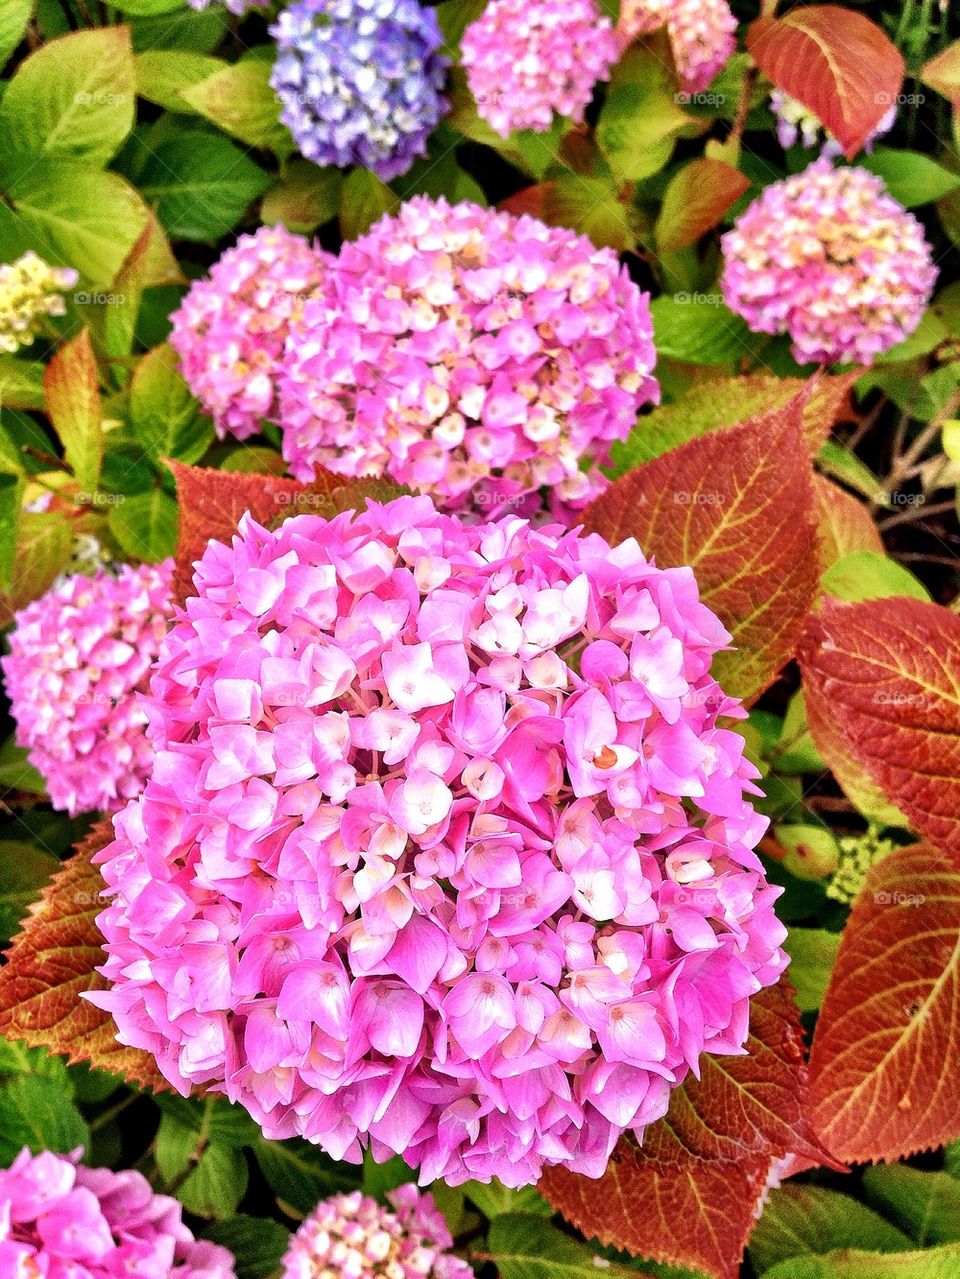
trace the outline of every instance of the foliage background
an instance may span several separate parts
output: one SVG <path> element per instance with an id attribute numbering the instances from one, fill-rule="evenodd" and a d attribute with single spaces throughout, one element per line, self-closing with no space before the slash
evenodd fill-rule
<path id="1" fill-rule="evenodd" d="M 588 125 L 499 139 L 479 120 L 457 69 L 452 74 L 453 110 L 434 135 L 429 157 L 388 187 L 366 170 L 322 170 L 297 157 L 267 82 L 273 54 L 264 15 L 237 21 L 216 5 L 198 14 L 180 0 L 3 0 L 0 4 L 0 261 L 30 250 L 81 273 L 64 314 L 28 352 L 0 356 L 0 612 L 4 623 L 66 568 L 76 532 L 91 532 L 122 559 L 158 561 L 176 550 L 181 507 L 167 458 L 220 471 L 224 493 L 245 474 L 283 473 L 274 430 L 252 444 L 218 443 L 165 346 L 169 315 L 187 287 L 242 230 L 277 221 L 334 249 L 414 193 L 500 204 L 570 227 L 623 252 L 636 279 L 652 292 L 664 402 L 617 451 L 615 499 L 592 519 L 604 533 L 635 534 L 665 562 L 692 545 L 710 603 L 739 630 L 724 682 L 756 704 L 743 730 L 764 778 L 769 874 L 786 888 L 782 903 L 802 1024 L 810 1033 L 823 1006 L 807 1108 L 791 1112 L 787 1094 L 800 1092 L 798 1021 L 784 1006 L 761 1009 L 754 1076 L 706 1072 L 639 1156 L 623 1154 L 600 1190 L 553 1179 L 541 1188 L 571 1221 L 605 1236 L 606 1249 L 580 1235 L 536 1192 L 477 1186 L 436 1191 L 454 1231 L 482 1273 L 517 1279 L 608 1274 L 683 1275 L 669 1261 L 732 1277 L 773 1159 L 799 1150 L 800 1176 L 769 1192 L 741 1271 L 774 1279 L 945 1279 L 960 1272 L 960 1144 L 960 1104 L 948 1085 L 960 1067 L 957 832 L 960 826 L 960 610 L 956 604 L 960 460 L 960 154 L 954 97 L 960 97 L 960 17 L 930 0 L 843 6 L 832 19 L 839 80 L 813 61 L 799 69 L 826 101 L 842 108 L 859 60 L 850 14 L 873 19 L 904 54 L 907 78 L 881 66 L 875 91 L 900 105 L 895 129 L 861 161 L 923 220 L 942 276 L 920 330 L 865 374 L 825 379 L 802 414 L 793 397 L 812 370 L 795 366 L 785 341 L 753 336 L 720 300 L 718 234 L 764 186 L 804 167 L 810 154 L 777 145 L 767 83 L 746 50 L 757 5 L 739 1 L 740 51 L 705 94 L 680 94 L 661 37 L 633 46 L 591 108 Z M 96 881 L 82 876 L 49 891 L 0 986 L 0 1164 L 21 1148 L 85 1149 L 88 1163 L 135 1167 L 182 1201 L 198 1230 L 236 1249 L 241 1279 L 273 1276 L 290 1227 L 322 1196 L 357 1183 L 376 1195 L 410 1177 L 401 1163 L 357 1169 L 334 1163 L 305 1142 L 266 1142 L 245 1114 L 214 1098 L 183 1100 L 135 1086 L 137 1068 L 111 1061 L 102 1035 L 68 1020 L 95 956 Z M 6 941 L 90 823 L 57 815 L 9 735 L 0 749 L 0 940 Z M 482 2 L 445 0 L 438 8 L 451 51 Z M 859 890 L 853 908 L 825 891 L 840 856 Z M 62 1001 L 52 1021 L 37 1020 L 29 1002 L 55 984 Z M 857 1077 L 853 1106 L 830 1069 L 840 1058 Z M 747 610 L 730 584 L 746 574 L 759 603 Z M 23 1039 L 93 1059 L 76 1065 Z M 872 1031 L 885 1036 L 879 1061 L 866 1048 Z M 876 847 L 888 855 L 859 883 Z M 28 509 L 38 495 L 53 491 L 48 510 Z M 877 688 L 898 714 L 877 713 Z M 737 502 L 748 527 L 731 527 Z"/>

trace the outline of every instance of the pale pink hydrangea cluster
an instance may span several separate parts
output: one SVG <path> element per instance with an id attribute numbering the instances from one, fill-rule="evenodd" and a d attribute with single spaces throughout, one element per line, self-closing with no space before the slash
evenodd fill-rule
<path id="1" fill-rule="evenodd" d="M 414 1184 L 403 1185 L 387 1195 L 392 1211 L 358 1191 L 321 1201 L 293 1236 L 283 1263 L 282 1279 L 391 1279 L 473 1279 L 474 1272 L 468 1263 L 449 1253 L 453 1242 L 445 1221 L 430 1193 L 422 1193 Z"/>
<path id="2" fill-rule="evenodd" d="M 789 334 L 794 356 L 800 362 L 867 364 L 910 335 L 919 324 L 938 276 L 920 223 L 887 193 L 880 179 L 862 168 L 833 168 L 829 158 L 820 158 L 801 173 L 767 187 L 722 238 L 724 265 L 721 286 L 727 306 L 743 317 L 754 332 Z"/>
<path id="3" fill-rule="evenodd" d="M 116 572 L 104 567 L 92 574 L 67 577 L 18 613 L 9 640 L 10 651 L 0 662 L 16 728 L 16 739 L 44 780 L 53 806 L 71 813 L 115 810 L 141 790 L 153 755 L 143 731 L 147 719 L 137 697 L 159 648 L 173 610 L 171 584 L 173 561 L 157 565 L 123 566 Z"/>
<path id="4" fill-rule="evenodd" d="M 622 43 L 629 43 L 638 37 L 666 27 L 679 78 L 688 94 L 704 91 L 733 55 L 736 47 L 737 21 L 726 0 L 623 0 L 617 30 Z"/>
<path id="5" fill-rule="evenodd" d="M 118 1279 L 122 1276 L 143 1276 L 147 1279 L 235 1279 L 233 1256 L 224 1248 L 207 1241 L 197 1241 L 182 1220 L 182 1207 L 175 1199 L 155 1194 L 140 1172 L 89 1168 L 78 1164 L 79 1151 L 68 1157 L 45 1151 L 35 1156 L 24 1148 L 9 1169 L 0 1171 L 0 1273 L 7 1279 Z"/>
<path id="6" fill-rule="evenodd" d="M 490 0 L 482 14 L 465 29 L 461 45 L 461 61 L 480 116 L 504 139 L 514 130 L 529 129 L 541 132 L 551 129 L 555 113 L 581 123 L 597 82 L 607 80 L 618 57 L 618 45 L 609 19 L 603 16 L 595 0 Z"/>
<path id="7" fill-rule="evenodd" d="M 212 418 L 221 437 L 227 432 L 242 440 L 260 432 L 264 419 L 273 414 L 276 371 L 291 322 L 298 315 L 306 296 L 322 285 L 332 258 L 281 226 L 262 226 L 254 234 L 243 235 L 213 266 L 209 276 L 194 282 L 178 310 L 173 313 L 170 342 L 179 355 L 184 380 Z"/>
<path id="8" fill-rule="evenodd" d="M 405 497 L 332 519 L 297 515 L 270 532 L 245 517 L 230 547 L 211 541 L 195 573 L 195 594 L 166 638 L 151 681 L 150 731 L 157 757 L 144 793 L 115 818 L 116 840 L 99 855 L 111 903 L 100 917 L 110 990 L 89 997 L 113 1015 L 121 1042 L 148 1050 L 176 1089 L 209 1088 L 245 1105 L 271 1139 L 301 1134 L 337 1158 L 404 1156 L 425 1182 L 499 1178 L 512 1187 L 537 1181 L 544 1164 L 600 1176 L 621 1132 L 654 1122 L 702 1053 L 742 1052 L 751 994 L 775 981 L 786 963 L 774 898 L 753 848 L 766 825 L 746 796 L 757 793 L 741 735 L 718 726 L 718 717 L 743 714 L 710 675 L 711 656 L 731 638 L 699 597 L 690 568 L 656 569 L 631 539 L 612 550 L 600 536 L 535 528 L 516 516 L 477 526 L 437 512 L 427 497 Z"/>
<path id="9" fill-rule="evenodd" d="M 297 479 L 311 479 L 317 464 L 346 475 L 387 475 L 399 483 L 432 496 L 445 509 L 497 514 L 506 507 L 532 514 L 541 505 L 540 489 L 547 487 L 555 514 L 584 506 L 606 484 L 598 465 L 607 459 L 610 442 L 627 437 L 641 404 L 659 398 L 649 305 L 611 249 L 597 249 L 584 237 L 529 217 L 420 197 L 340 251 L 329 294 L 309 300 L 291 333 L 278 382 L 284 456 Z"/>

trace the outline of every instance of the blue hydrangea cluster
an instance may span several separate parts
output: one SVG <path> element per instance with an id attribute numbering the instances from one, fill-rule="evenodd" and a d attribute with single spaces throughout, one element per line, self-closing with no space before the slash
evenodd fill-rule
<path id="1" fill-rule="evenodd" d="M 387 181 L 407 171 L 417 157 L 425 154 L 427 139 L 449 107 L 442 93 L 448 62 L 440 53 L 443 40 L 433 9 L 422 8 L 416 0 L 300 0 L 282 13 L 271 30 L 280 51 L 270 80 L 283 105 L 281 116 L 304 156 L 317 164 L 344 167 L 359 163 Z"/>

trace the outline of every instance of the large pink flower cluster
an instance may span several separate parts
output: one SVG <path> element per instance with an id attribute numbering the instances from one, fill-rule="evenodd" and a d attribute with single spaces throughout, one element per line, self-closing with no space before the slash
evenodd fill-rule
<path id="1" fill-rule="evenodd" d="M 833 168 L 829 158 L 820 158 L 801 173 L 767 187 L 722 238 L 724 265 L 721 286 L 726 303 L 756 332 L 789 334 L 795 358 L 800 362 L 848 362 L 865 365 L 911 334 L 920 322 L 938 275 L 921 224 L 886 192 L 880 179 L 862 168 Z"/>
<path id="2" fill-rule="evenodd" d="M 495 514 L 528 498 L 531 513 L 540 505 L 540 487 L 549 487 L 555 511 L 581 507 L 604 486 L 598 465 L 606 459 L 610 442 L 628 435 L 640 405 L 658 397 L 649 303 L 610 249 L 596 249 L 586 238 L 528 217 L 420 197 L 380 221 L 361 240 L 344 245 L 331 280 L 331 294 L 308 301 L 291 334 L 278 384 L 284 455 L 296 478 L 310 479 L 317 464 L 347 475 L 384 474 L 411 488 L 431 494 L 445 509 Z"/>
<path id="3" fill-rule="evenodd" d="M 260 432 L 263 420 L 273 414 L 276 371 L 291 322 L 299 313 L 304 297 L 322 285 L 332 258 L 280 226 L 262 226 L 254 234 L 244 235 L 213 266 L 209 276 L 194 282 L 178 310 L 173 313 L 170 342 L 180 357 L 182 374 L 193 393 L 213 419 L 220 436 L 229 433 L 241 440 Z"/>
<path id="4" fill-rule="evenodd" d="M 19 745 L 27 749 L 30 762 L 43 775 L 53 807 L 76 813 L 115 810 L 141 790 L 153 753 L 144 735 L 145 715 L 137 699 L 172 613 L 172 560 L 159 565 L 123 566 L 116 573 L 103 567 L 90 576 L 70 576 L 18 613 L 9 641 L 10 653 L 0 660 Z"/>
<path id="5" fill-rule="evenodd" d="M 147 1279 L 235 1279 L 234 1261 L 228 1250 L 206 1241 L 197 1241 L 182 1220 L 182 1207 L 175 1199 L 155 1194 L 146 1179 L 135 1170 L 116 1172 L 77 1165 L 76 1156 L 67 1157 L 47 1152 L 34 1156 L 25 1148 L 7 1170 L 0 1171 L 0 1273 L 7 1279 L 118 1279 L 122 1276 L 143 1276 Z"/>
<path id="6" fill-rule="evenodd" d="M 474 1272 L 468 1263 L 448 1252 L 453 1242 L 445 1221 L 430 1193 L 422 1194 L 414 1184 L 406 1184 L 387 1194 L 392 1211 L 359 1192 L 338 1195 L 321 1202 L 292 1237 L 290 1248 L 284 1260 L 282 1279 L 317 1279 L 325 1275 L 333 1279 L 473 1279 Z"/>
<path id="7" fill-rule="evenodd" d="M 680 81 L 688 93 L 699 93 L 707 87 L 729 60 L 736 48 L 737 21 L 726 0 L 623 0 L 617 31 L 622 40 L 628 43 L 639 36 L 650 33 L 662 27 L 666 28 Z"/>
<path id="8" fill-rule="evenodd" d="M 529 129 L 541 132 L 551 129 L 555 112 L 576 122 L 582 121 L 598 81 L 607 80 L 619 53 L 610 20 L 603 16 L 595 0 L 490 0 L 482 14 L 464 32 L 461 47 L 462 63 L 479 115 L 504 139 L 514 130 Z"/>
<path id="9" fill-rule="evenodd" d="M 303 1134 L 337 1158 L 405 1156 L 426 1181 L 500 1178 L 511 1186 L 535 1182 L 546 1163 L 598 1176 L 623 1129 L 638 1132 L 665 1112 L 671 1088 L 707 1053 L 740 1053 L 746 1036 L 749 997 L 783 970 L 782 929 L 753 847 L 766 825 L 745 796 L 756 792 L 740 734 L 718 727 L 718 716 L 739 713 L 710 675 L 711 657 L 730 637 L 699 597 L 691 569 L 656 569 L 631 539 L 612 550 L 600 536 L 533 528 L 517 516 L 477 526 L 437 513 L 427 497 L 405 497 L 331 520 L 299 515 L 269 532 L 245 517 L 231 547 L 211 542 L 195 574 L 196 594 L 168 635 L 151 681 L 150 731 L 158 754 L 145 792 L 115 819 L 116 840 L 100 855 L 111 904 L 100 917 L 112 990 L 91 997 L 114 1016 L 122 1042 L 149 1050 L 175 1088 L 208 1087 L 244 1104 L 272 1138 Z"/>

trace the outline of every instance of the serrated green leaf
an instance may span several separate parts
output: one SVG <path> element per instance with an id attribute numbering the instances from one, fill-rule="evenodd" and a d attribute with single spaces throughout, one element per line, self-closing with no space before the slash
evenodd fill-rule
<path id="1" fill-rule="evenodd" d="M 130 386 L 130 426 L 153 460 L 170 457 L 189 463 L 199 461 L 214 439 L 214 429 L 211 419 L 202 412 L 179 371 L 179 358 L 169 345 L 161 345 L 146 354 L 136 367 Z"/>
<path id="2" fill-rule="evenodd" d="M 346 177 L 341 188 L 339 202 L 339 221 L 341 234 L 345 240 L 353 240 L 364 234 L 383 214 L 395 211 L 399 203 L 398 198 L 378 177 L 367 169 L 355 168 Z"/>
<path id="3" fill-rule="evenodd" d="M 145 198 L 156 205 L 159 219 L 171 237 L 200 241 L 213 241 L 228 233 L 241 221 L 252 202 L 265 193 L 271 184 L 270 177 L 231 142 L 212 133 L 184 130 L 156 147 L 147 159 L 138 182 Z"/>
<path id="4" fill-rule="evenodd" d="M 311 1211 L 319 1200 L 337 1192 L 358 1187 L 361 1172 L 354 1166 L 334 1161 L 313 1145 L 303 1140 L 269 1141 L 261 1137 L 254 1149 L 254 1155 L 264 1177 L 282 1204 L 303 1215 Z"/>
<path id="5" fill-rule="evenodd" d="M 553 1215 L 552 1208 L 533 1186 L 515 1190 L 506 1187 L 498 1179 L 493 1179 L 490 1183 L 466 1182 L 462 1188 L 466 1196 L 484 1215 L 490 1219 L 509 1214 L 549 1217 Z"/>
<path id="6" fill-rule="evenodd" d="M 170 111 L 185 112 L 194 110 L 183 96 L 184 91 L 207 80 L 227 65 L 222 60 L 211 56 L 186 50 L 148 49 L 135 57 L 137 91 L 140 96 Z"/>
<path id="7" fill-rule="evenodd" d="M 960 1184 L 944 1171 L 925 1171 L 899 1164 L 871 1166 L 864 1171 L 863 1182 L 869 1202 L 891 1219 L 920 1247 L 960 1241 Z"/>
<path id="8" fill-rule="evenodd" d="M 597 1250 L 562 1233 L 539 1216 L 511 1214 L 495 1217 L 490 1229 L 488 1251 L 498 1268 L 501 1279 L 595 1279 L 599 1273 L 615 1279 L 636 1279 L 636 1272 L 598 1255 Z"/>
<path id="9" fill-rule="evenodd" d="M 857 1246 L 878 1252 L 896 1252 L 910 1247 L 910 1240 L 906 1235 L 871 1209 L 850 1196 L 820 1186 L 800 1184 L 790 1181 L 779 1188 L 772 1190 L 748 1245 L 751 1262 L 758 1273 L 763 1274 L 785 1259 Z"/>
<path id="10" fill-rule="evenodd" d="M 89 1140 L 87 1125 L 74 1104 L 64 1092 L 63 1083 L 58 1079 L 27 1074 L 17 1076 L 0 1089 L 0 1166 L 6 1167 L 23 1147 L 28 1146 L 35 1154 L 47 1150 L 66 1154 L 78 1147 L 86 1147 Z"/>
<path id="11" fill-rule="evenodd" d="M 273 1279 L 289 1243 L 289 1233 L 281 1224 L 271 1219 L 250 1217 L 242 1214 L 213 1224 L 206 1230 L 204 1237 L 230 1250 L 236 1260 L 237 1279 Z"/>
<path id="12" fill-rule="evenodd" d="M 634 45 L 626 53 L 613 71 L 596 128 L 597 144 L 619 182 L 635 182 L 660 171 L 669 162 L 678 134 L 697 123 L 683 109 L 667 60 L 659 56 L 652 47 Z"/>
<path id="13" fill-rule="evenodd" d="M 134 70 L 129 31 L 121 25 L 72 33 L 41 46 L 21 63 L 0 102 L 0 171 L 8 188 L 40 160 L 81 161 L 85 166 L 100 167 L 110 160 L 132 128 L 134 116 Z"/>
<path id="14" fill-rule="evenodd" d="M 111 508 L 108 514 L 108 525 L 111 533 L 125 552 L 135 559 L 150 562 L 158 562 L 175 553 L 177 537 L 178 509 L 175 500 L 158 487 L 146 492 L 126 497 Z"/>
<path id="15" fill-rule="evenodd" d="M 23 38 L 33 10 L 33 0 L 6 0 L 0 7 L 0 70 L 2 68 Z"/>
<path id="16" fill-rule="evenodd" d="M 280 121 L 280 103 L 269 82 L 272 64 L 258 57 L 247 57 L 237 63 L 228 64 L 200 82 L 183 88 L 180 95 L 189 108 L 196 111 L 218 127 L 250 146 L 268 149 L 281 156 L 289 155 L 295 148 L 290 132 Z"/>
<path id="17" fill-rule="evenodd" d="M 27 913 L 28 906 L 40 896 L 40 890 L 60 865 L 59 860 L 26 841 L 0 841 L 0 942 L 5 945 L 12 937 Z"/>
<path id="18" fill-rule="evenodd" d="M 879 1254 L 852 1249 L 815 1257 L 795 1257 L 781 1263 L 765 1273 L 763 1279 L 868 1279 L 956 1279 L 960 1262 L 960 1245 L 947 1245 L 941 1248 L 892 1254 Z"/>
<path id="19" fill-rule="evenodd" d="M 729 310 L 718 293 L 682 294 L 658 297 L 651 305 L 656 348 L 660 356 L 700 365 L 728 365 L 755 354 L 759 340 L 747 327 L 744 321 Z"/>
<path id="20" fill-rule="evenodd" d="M 201 1153 L 195 1167 L 177 1188 L 177 1196 L 188 1212 L 204 1218 L 221 1219 L 233 1217 L 247 1188 L 249 1173 L 246 1157 L 242 1151 L 220 1143 L 211 1143 Z"/>
<path id="21" fill-rule="evenodd" d="M 923 600 L 930 600 L 929 593 L 920 581 L 905 567 L 886 555 L 871 551 L 862 550 L 849 553 L 827 569 L 821 577 L 821 587 L 824 593 L 853 602 L 904 595 Z"/>

